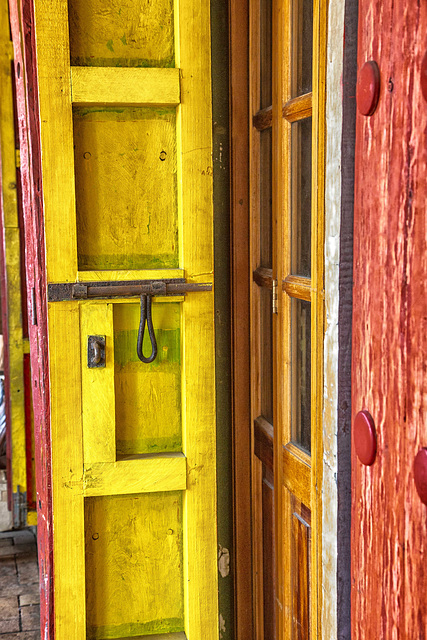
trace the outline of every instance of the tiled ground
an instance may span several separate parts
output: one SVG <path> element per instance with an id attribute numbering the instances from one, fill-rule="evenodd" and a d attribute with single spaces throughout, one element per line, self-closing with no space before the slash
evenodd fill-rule
<path id="1" fill-rule="evenodd" d="M 34 533 L 29 529 L 18 531 L 9 531 L 0 533 L 0 640 L 40 640 L 39 619 L 39 590 L 36 541 Z"/>

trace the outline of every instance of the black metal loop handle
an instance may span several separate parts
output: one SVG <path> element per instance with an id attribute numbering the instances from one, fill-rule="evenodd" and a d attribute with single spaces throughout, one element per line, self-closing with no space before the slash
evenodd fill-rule
<path id="1" fill-rule="evenodd" d="M 139 359 L 144 363 L 150 363 L 154 361 L 157 355 L 157 345 L 152 322 L 151 310 L 152 296 L 143 294 L 140 299 L 140 310 L 141 308 L 140 320 L 137 343 L 137 354 Z M 151 356 L 144 357 L 142 348 L 146 321 L 152 348 Z"/>

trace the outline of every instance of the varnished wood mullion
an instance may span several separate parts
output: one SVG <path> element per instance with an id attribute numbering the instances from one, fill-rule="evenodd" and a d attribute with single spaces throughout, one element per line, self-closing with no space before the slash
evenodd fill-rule
<path id="1" fill-rule="evenodd" d="M 272 125 L 272 106 L 270 106 L 257 112 L 253 117 L 253 126 L 259 131 L 261 131 L 271 127 Z"/>
<path id="2" fill-rule="evenodd" d="M 273 270 L 268 268 L 262 267 L 258 267 L 253 273 L 253 280 L 257 285 L 261 287 L 265 287 L 272 290 L 273 282 Z"/>
<path id="3" fill-rule="evenodd" d="M 261 299 L 261 289 L 254 285 L 250 286 L 250 336 L 251 348 L 250 352 L 251 388 L 250 402 L 251 408 L 251 456 L 252 476 L 251 481 L 252 503 L 252 579 L 253 587 L 252 602 L 254 637 L 258 640 L 264 640 L 263 574 L 262 482 L 263 478 L 263 464 L 256 455 L 253 421 L 261 412 L 261 340 L 260 331 Z M 260 264 L 261 252 L 260 211 L 260 132 L 254 127 L 249 127 L 250 202 L 249 207 L 250 231 L 250 268 L 253 273 Z M 249 114 L 259 113 L 261 96 L 260 66 L 261 62 L 260 7 L 260 0 L 249 1 Z"/>
<path id="4" fill-rule="evenodd" d="M 260 416 L 254 420 L 254 443 L 255 455 L 273 472 L 273 440 L 274 436 L 273 427 L 266 419 Z"/>
<path id="5" fill-rule="evenodd" d="M 282 458 L 284 467 L 289 471 L 285 474 L 284 473 L 283 482 L 284 486 L 293 494 L 305 505 L 309 508 L 311 507 L 311 469 L 309 465 L 304 462 L 286 447 L 282 447 Z"/>
<path id="6" fill-rule="evenodd" d="M 250 267 L 249 170 L 249 141 L 248 134 L 250 122 L 248 85 L 249 81 L 249 27 L 248 22 L 249 0 L 233 0 L 230 4 L 231 61 L 230 76 L 231 125 L 232 153 L 232 248 L 232 316 L 233 380 L 232 384 L 233 402 L 233 444 L 234 564 L 235 634 L 236 640 L 245 640 L 253 637 L 253 615 L 252 611 L 253 591 L 252 568 L 252 536 L 248 529 L 248 524 L 251 520 L 251 435 L 248 426 L 251 420 L 249 398 L 250 392 L 250 282 L 247 274 Z"/>
<path id="7" fill-rule="evenodd" d="M 312 92 L 288 100 L 282 109 L 282 116 L 290 123 L 298 121 L 312 116 Z"/>
<path id="8" fill-rule="evenodd" d="M 311 279 L 297 276 L 289 276 L 282 281 L 282 288 L 284 292 L 286 292 L 289 297 L 295 298 L 311 302 Z"/>

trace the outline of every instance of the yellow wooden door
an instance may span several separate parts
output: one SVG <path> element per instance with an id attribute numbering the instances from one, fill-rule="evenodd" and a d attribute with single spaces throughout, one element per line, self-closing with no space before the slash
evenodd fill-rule
<path id="1" fill-rule="evenodd" d="M 55 639 L 113 638 L 173 633 L 165 637 L 209 640 L 218 637 L 216 543 L 215 412 L 214 376 L 213 295 L 210 286 L 178 295 L 158 295 L 152 299 L 152 319 L 158 347 L 157 359 L 147 365 L 136 357 L 142 280 L 213 284 L 211 92 L 209 2 L 192 0 L 124 2 L 110 0 L 35 0 L 35 15 L 48 296 L 49 358 L 51 398 Z M 105 343 L 105 366 L 88 367 L 89 337 Z M 109 283 L 109 298 L 102 289 L 92 298 L 96 283 Z M 143 347 L 145 355 L 151 351 L 147 330 Z M 128 284 L 135 284 L 130 296 Z"/>

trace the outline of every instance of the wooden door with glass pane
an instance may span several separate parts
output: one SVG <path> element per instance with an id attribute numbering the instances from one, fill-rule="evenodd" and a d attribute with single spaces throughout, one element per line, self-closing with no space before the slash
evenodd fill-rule
<path id="1" fill-rule="evenodd" d="M 322 224 L 321 144 L 320 41 L 320 4 L 311 0 L 252 0 L 250 7 L 250 120 L 251 265 L 253 277 L 251 296 L 251 326 L 253 455 L 252 460 L 254 601 L 256 638 L 261 640 L 317 638 L 319 555 L 317 512 L 321 477 L 317 466 L 319 422 L 321 418 L 323 285 L 322 275 L 323 251 Z"/>

